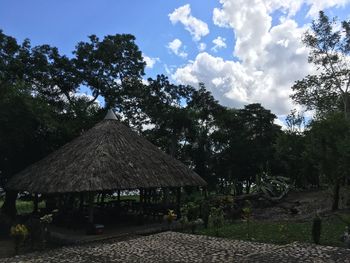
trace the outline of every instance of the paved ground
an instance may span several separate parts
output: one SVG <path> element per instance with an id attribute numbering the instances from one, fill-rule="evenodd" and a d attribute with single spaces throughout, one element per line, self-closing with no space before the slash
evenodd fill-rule
<path id="1" fill-rule="evenodd" d="M 33 262 L 37 263 L 42 262 L 72 262 L 76 263 L 95 262 L 205 262 L 275 262 L 281 263 L 286 262 L 335 262 L 350 263 L 350 249 L 345 249 L 332 247 L 318 246 L 295 243 L 285 246 L 239 241 L 195 235 L 184 234 L 173 232 L 162 233 L 120 242 L 66 247 L 42 253 L 35 253 L 0 260 L 5 263 Z"/>

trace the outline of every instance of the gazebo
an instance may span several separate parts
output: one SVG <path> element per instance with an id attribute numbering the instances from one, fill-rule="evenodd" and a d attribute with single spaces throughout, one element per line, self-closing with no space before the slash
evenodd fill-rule
<path id="1" fill-rule="evenodd" d="M 147 192 L 153 189 L 164 188 L 177 189 L 179 196 L 181 187 L 190 186 L 206 186 L 206 182 L 201 177 L 179 161 L 165 153 L 147 140 L 118 121 L 113 111 L 109 110 L 105 118 L 88 131 L 36 163 L 28 167 L 13 177 L 7 185 L 7 189 L 19 191 L 26 191 L 36 195 L 41 194 L 56 194 L 75 193 L 86 194 L 89 198 L 89 222 L 93 223 L 93 208 L 94 194 L 109 191 L 132 190 L 140 190 L 140 202 Z"/>

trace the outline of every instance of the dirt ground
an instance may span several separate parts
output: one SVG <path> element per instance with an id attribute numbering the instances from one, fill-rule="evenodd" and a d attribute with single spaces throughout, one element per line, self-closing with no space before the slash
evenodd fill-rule
<path id="1" fill-rule="evenodd" d="M 314 191 L 290 192 L 282 201 L 278 203 L 273 206 L 265 208 L 255 208 L 253 211 L 253 216 L 255 220 L 281 221 L 284 220 L 303 221 L 304 220 L 309 219 L 315 216 L 316 212 L 324 216 L 331 215 L 332 195 L 330 190 L 316 190 Z M 340 205 L 340 209 L 345 209 L 350 196 L 349 189 L 343 189 L 341 196 Z"/>

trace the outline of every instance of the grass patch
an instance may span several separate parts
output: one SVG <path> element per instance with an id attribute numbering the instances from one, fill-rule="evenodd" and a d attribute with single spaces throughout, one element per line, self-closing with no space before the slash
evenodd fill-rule
<path id="1" fill-rule="evenodd" d="M 311 234 L 312 228 L 312 220 L 309 222 L 264 222 L 252 221 L 250 226 L 251 232 L 251 241 L 279 244 L 286 244 L 297 241 L 302 242 L 313 243 Z M 332 218 L 323 219 L 322 222 L 321 238 L 320 243 L 322 245 L 339 246 L 343 246 L 343 244 L 340 240 L 340 236 L 344 233 L 345 224 L 336 217 L 330 217 Z M 219 236 L 225 238 L 243 240 L 248 240 L 247 227 L 245 222 L 236 222 L 238 223 L 227 224 L 219 229 Z M 211 228 L 199 230 L 199 234 L 211 236 L 215 236 L 215 229 Z"/>

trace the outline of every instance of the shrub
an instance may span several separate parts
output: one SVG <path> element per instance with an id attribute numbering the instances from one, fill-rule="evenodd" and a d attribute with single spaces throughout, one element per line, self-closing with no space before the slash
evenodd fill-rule
<path id="1" fill-rule="evenodd" d="M 224 214 L 222 208 L 218 207 L 212 207 L 211 210 L 209 218 L 209 225 L 215 229 L 215 232 L 216 236 L 219 236 L 219 228 L 223 226 L 224 224 Z"/>
<path id="2" fill-rule="evenodd" d="M 200 207 L 200 211 L 201 217 L 203 221 L 204 227 L 207 228 L 208 226 L 210 211 L 210 205 L 208 200 L 203 200 Z"/>
<path id="3" fill-rule="evenodd" d="M 250 224 L 252 212 L 252 205 L 250 201 L 246 200 L 245 205 L 245 206 L 242 210 L 244 219 L 246 220 L 247 226 L 247 235 L 250 240 L 251 237 Z"/>
<path id="4" fill-rule="evenodd" d="M 15 254 L 18 254 L 19 249 L 27 237 L 28 235 L 28 230 L 26 226 L 21 224 L 16 224 L 18 225 L 12 226 L 10 231 L 11 235 L 14 239 L 14 244 Z"/>

